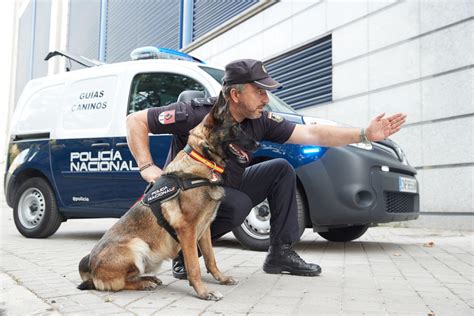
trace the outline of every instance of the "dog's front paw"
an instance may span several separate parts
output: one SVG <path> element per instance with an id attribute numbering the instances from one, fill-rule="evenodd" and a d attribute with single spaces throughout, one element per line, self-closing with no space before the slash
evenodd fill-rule
<path id="1" fill-rule="evenodd" d="M 200 298 L 206 300 L 212 300 L 217 301 L 223 298 L 223 296 L 220 292 L 216 291 L 210 291 L 199 295 Z"/>
<path id="2" fill-rule="evenodd" d="M 207 301 L 208 300 L 213 300 L 217 301 L 223 298 L 223 296 L 220 292 L 216 291 L 212 291 L 208 293 Z"/>
<path id="3" fill-rule="evenodd" d="M 224 278 L 220 280 L 220 284 L 227 285 L 234 285 L 238 284 L 239 281 L 231 276 L 225 276 Z"/>

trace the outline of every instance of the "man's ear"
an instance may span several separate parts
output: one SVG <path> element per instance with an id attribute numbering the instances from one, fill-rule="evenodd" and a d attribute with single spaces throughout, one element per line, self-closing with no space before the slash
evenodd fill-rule
<path id="1" fill-rule="evenodd" d="M 238 103 L 239 100 L 238 99 L 239 92 L 235 89 L 231 89 L 230 93 L 230 97 L 234 103 Z"/>

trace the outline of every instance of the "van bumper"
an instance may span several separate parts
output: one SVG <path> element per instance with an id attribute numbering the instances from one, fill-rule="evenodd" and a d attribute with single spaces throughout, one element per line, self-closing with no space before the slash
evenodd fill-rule
<path id="1" fill-rule="evenodd" d="M 12 186 L 15 182 L 15 175 L 10 174 L 7 172 L 5 173 L 4 182 L 4 193 L 6 202 L 8 206 L 13 208 L 14 199 L 13 194 L 13 190 L 11 190 Z"/>
<path id="2" fill-rule="evenodd" d="M 324 231 L 325 227 L 338 227 L 352 225 L 386 223 L 387 222 L 413 220 L 419 217 L 419 189 L 416 181 L 416 193 L 402 192 L 400 188 L 400 178 L 416 179 L 416 171 L 413 167 L 403 164 L 393 157 L 375 148 L 370 151 L 349 146 L 331 148 L 318 160 L 300 167 L 295 171 L 306 193 L 310 218 L 315 230 Z M 386 171 L 381 171 L 383 166 Z"/>

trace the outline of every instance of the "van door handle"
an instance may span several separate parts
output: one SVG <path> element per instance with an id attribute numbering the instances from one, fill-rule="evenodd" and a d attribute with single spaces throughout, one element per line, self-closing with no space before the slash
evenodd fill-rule
<path id="1" fill-rule="evenodd" d="M 109 148 L 110 146 L 110 144 L 108 143 L 95 143 L 90 146 L 94 147 L 98 147 Z"/>
<path id="2" fill-rule="evenodd" d="M 121 143 L 117 143 L 116 146 L 117 147 L 119 148 L 128 147 L 128 143 L 126 142 L 119 142 Z"/>

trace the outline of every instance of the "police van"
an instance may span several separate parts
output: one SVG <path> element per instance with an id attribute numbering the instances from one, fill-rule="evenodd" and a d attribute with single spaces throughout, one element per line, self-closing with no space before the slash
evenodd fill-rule
<path id="1" fill-rule="evenodd" d="M 125 122 L 128 114 L 151 107 L 157 107 L 192 98 L 218 96 L 223 71 L 183 53 L 149 47 L 135 50 L 131 61 L 111 64 L 104 64 L 58 51 L 49 54 L 47 58 L 60 55 L 89 67 L 29 81 L 18 102 L 11 124 L 4 185 L 7 204 L 13 208 L 15 226 L 22 235 L 33 238 L 45 238 L 55 233 L 63 221 L 79 218 L 121 217 L 143 193 L 146 186 L 127 144 Z M 402 150 L 395 142 L 388 139 L 377 143 L 362 143 L 332 148 L 263 142 L 254 156 L 253 163 L 280 157 L 288 160 L 296 170 L 298 185 L 297 195 L 300 232 L 308 227 L 330 241 L 348 241 L 358 238 L 371 226 L 382 223 L 417 219 L 419 215 L 419 195 L 415 169 L 409 165 Z M 271 211 L 266 201 L 254 207 L 242 226 L 233 231 L 238 240 L 249 249 L 262 250 L 268 248 Z M 301 124 L 338 124 L 331 121 L 299 115 L 283 101 L 269 92 L 268 110 L 278 112 L 288 120 Z M 154 161 L 160 168 L 164 165 L 171 142 L 171 135 L 149 135 L 150 145 Z"/>

